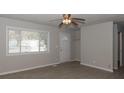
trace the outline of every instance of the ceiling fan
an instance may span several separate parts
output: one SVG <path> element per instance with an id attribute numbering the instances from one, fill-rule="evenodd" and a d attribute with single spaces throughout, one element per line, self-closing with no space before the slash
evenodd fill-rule
<path id="1" fill-rule="evenodd" d="M 75 18 L 71 17 L 71 14 L 63 14 L 62 17 L 64 18 L 58 20 L 62 20 L 62 22 L 57 26 L 60 28 L 64 27 L 62 26 L 67 26 L 72 25 L 76 27 L 78 27 L 78 26 L 80 23 L 83 24 L 85 23 L 85 19 L 79 18 Z"/>

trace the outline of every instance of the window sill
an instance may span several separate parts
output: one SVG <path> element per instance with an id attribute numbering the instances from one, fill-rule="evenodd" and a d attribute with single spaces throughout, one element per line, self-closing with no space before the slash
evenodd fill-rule
<path id="1" fill-rule="evenodd" d="M 24 53 L 7 53 L 6 56 L 16 56 L 29 55 L 39 55 L 44 54 L 48 54 L 50 52 L 26 52 Z"/>

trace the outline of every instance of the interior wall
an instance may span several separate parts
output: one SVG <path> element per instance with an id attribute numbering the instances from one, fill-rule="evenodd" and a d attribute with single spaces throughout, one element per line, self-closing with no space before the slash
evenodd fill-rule
<path id="1" fill-rule="evenodd" d="M 45 65 L 50 64 L 58 63 L 59 61 L 59 48 L 58 50 L 59 42 L 59 34 L 58 36 L 59 32 L 58 29 L 57 29 L 53 27 L 37 24 L 29 22 L 22 21 L 10 19 L 0 17 L 0 73 L 1 73 L 7 72 L 14 71 L 18 70 L 32 67 Z M 12 56 L 6 56 L 6 25 L 10 26 L 26 28 L 31 29 L 35 29 L 43 31 L 49 31 L 50 33 L 50 51 L 49 53 L 35 54 L 24 55 Z"/>
<path id="2" fill-rule="evenodd" d="M 76 31 L 72 31 L 71 34 L 71 40 L 72 38 L 71 47 L 71 59 L 75 61 L 80 61 L 80 47 L 81 49 L 80 45 L 80 41 L 81 35 L 80 34 L 80 30 Z"/>
<path id="3" fill-rule="evenodd" d="M 117 24 L 114 24 L 113 27 L 113 63 L 114 61 L 113 65 L 114 69 L 118 69 L 118 28 Z"/>
<path id="4" fill-rule="evenodd" d="M 122 32 L 122 66 L 124 66 L 124 32 Z"/>
<path id="5" fill-rule="evenodd" d="M 81 32 L 81 64 L 97 68 L 109 71 L 111 71 L 112 73 L 113 69 L 113 22 L 108 22 L 104 23 L 92 25 L 82 27 Z"/>

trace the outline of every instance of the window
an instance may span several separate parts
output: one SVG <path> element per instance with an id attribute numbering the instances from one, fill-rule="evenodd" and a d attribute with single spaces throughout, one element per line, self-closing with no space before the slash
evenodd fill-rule
<path id="1" fill-rule="evenodd" d="M 21 33 L 22 40 L 21 41 L 21 52 L 38 52 L 39 50 L 39 37 L 40 39 L 39 34 L 41 33 L 37 32 L 33 32 L 23 31 Z"/>
<path id="2" fill-rule="evenodd" d="M 19 33 L 14 31 L 15 30 L 9 30 L 9 53 L 19 53 L 20 51 L 20 46 Z"/>
<path id="3" fill-rule="evenodd" d="M 49 39 L 48 41 L 49 38 L 49 33 L 45 31 L 40 31 L 25 29 L 11 27 L 7 27 L 7 54 L 18 54 L 33 53 L 37 53 L 48 52 L 49 48 L 48 50 L 49 46 L 48 47 L 49 43 L 48 45 L 49 41 L 48 43 Z"/>
<path id="4" fill-rule="evenodd" d="M 47 35 L 48 37 L 48 33 L 46 32 L 41 32 L 40 35 L 40 51 L 48 51 L 48 41 L 47 43 L 48 40 Z"/>

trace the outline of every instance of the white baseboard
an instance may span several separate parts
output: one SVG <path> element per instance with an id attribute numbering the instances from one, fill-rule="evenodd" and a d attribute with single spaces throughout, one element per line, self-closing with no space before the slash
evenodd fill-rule
<path id="1" fill-rule="evenodd" d="M 72 62 L 74 60 L 68 60 L 70 61 L 58 62 L 61 63 Z"/>
<path id="2" fill-rule="evenodd" d="M 31 70 L 44 67 L 55 65 L 60 64 L 59 62 L 55 63 L 49 64 L 37 66 L 26 68 L 17 70 L 5 72 L 0 73 L 0 75 L 5 75 L 15 73 L 24 71 Z"/>
<path id="3" fill-rule="evenodd" d="M 37 66 L 26 68 L 17 70 L 5 72 L 0 73 L 0 75 L 5 75 L 15 73 L 24 71 L 31 70 L 44 67 L 55 65 L 57 65 L 63 63 L 67 63 L 65 62 L 59 62 L 55 63 L 49 64 Z M 72 61 L 68 61 L 66 62 L 70 62 Z"/>
<path id="4" fill-rule="evenodd" d="M 73 59 L 75 60 L 71 60 L 74 61 L 82 61 L 78 59 Z"/>
<path id="5" fill-rule="evenodd" d="M 91 67 L 98 69 L 105 70 L 106 71 L 113 72 L 113 70 L 105 68 L 92 65 L 84 63 L 79 63 L 82 65 L 83 65 Z"/>
<path id="6" fill-rule="evenodd" d="M 21 69 L 12 71 L 4 72 L 0 73 L 0 75 L 5 75 L 15 73 L 24 71 L 31 70 L 35 69 L 49 66 L 56 65 L 63 63 L 66 63 L 64 62 L 58 62 L 56 63 L 55 63 L 43 65 L 32 67 Z M 107 71 L 112 72 L 114 71 L 109 69 L 104 68 L 91 65 L 83 63 L 79 63 L 82 65 L 83 65 L 95 68 Z"/>

